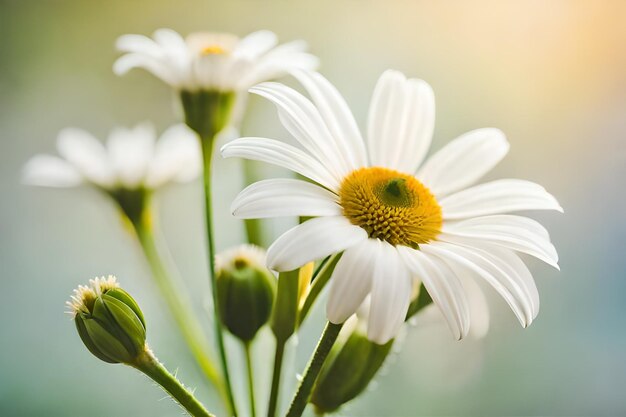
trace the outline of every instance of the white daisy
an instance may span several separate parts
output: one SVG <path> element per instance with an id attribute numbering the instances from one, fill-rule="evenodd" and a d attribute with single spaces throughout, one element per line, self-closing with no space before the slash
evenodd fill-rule
<path id="1" fill-rule="evenodd" d="M 186 182 L 195 179 L 201 171 L 201 161 L 199 145 L 195 135 L 189 128 L 182 124 L 173 125 L 165 131 L 157 142 L 155 130 L 150 123 L 142 123 L 131 129 L 117 128 L 110 132 L 106 146 L 89 133 L 78 128 L 67 128 L 58 133 L 57 148 L 61 157 L 40 154 L 33 157 L 25 164 L 23 171 L 23 182 L 32 185 L 51 187 L 70 187 L 86 184 L 93 186 L 114 198 L 131 220 L 139 220 L 147 201 L 146 197 L 155 190 L 171 182 Z"/>
<path id="2" fill-rule="evenodd" d="M 539 185 L 528 181 L 507 179 L 472 186 L 504 157 L 510 146 L 498 129 L 481 129 L 469 132 L 456 139 L 421 164 L 430 146 L 434 122 L 434 95 L 429 85 L 421 80 L 407 79 L 399 72 L 387 71 L 379 79 L 372 98 L 365 142 L 345 101 L 333 86 L 320 74 L 300 72 L 294 74 L 311 96 L 312 101 L 292 89 L 277 83 L 264 83 L 249 90 L 270 100 L 277 106 L 281 122 L 305 150 L 272 139 L 260 138 L 240 138 L 224 146 L 221 151 L 225 157 L 240 157 L 263 161 L 287 168 L 311 179 L 314 183 L 291 179 L 274 179 L 257 182 L 241 192 L 232 205 L 233 215 L 243 218 L 260 218 L 280 216 L 315 216 L 278 237 L 268 251 L 268 266 L 279 271 L 292 270 L 310 261 L 340 252 L 344 252 L 333 273 L 326 315 L 332 323 L 341 323 L 353 314 L 367 296 L 372 296 L 368 323 L 368 337 L 378 343 L 384 343 L 394 336 L 404 320 L 410 300 L 413 279 L 421 281 L 445 317 L 450 328 L 458 340 L 469 332 L 471 314 L 466 291 L 465 278 L 484 279 L 505 299 L 523 326 L 528 326 L 538 313 L 539 299 L 533 277 L 516 252 L 530 254 L 558 268 L 556 252 L 544 227 L 529 218 L 504 213 L 522 210 L 562 210 L 555 198 Z"/>
<path id="3" fill-rule="evenodd" d="M 316 69 L 319 60 L 314 56 L 306 52 L 307 44 L 302 41 L 294 41 L 277 46 L 278 42 L 277 37 L 273 32 L 265 30 L 254 32 L 241 39 L 231 34 L 200 32 L 191 34 L 185 38 L 171 29 L 158 29 L 154 34 L 152 39 L 142 35 L 122 35 L 117 42 L 117 48 L 124 53 L 114 64 L 114 72 L 120 76 L 133 68 L 143 68 L 173 87 L 180 90 L 216 90 L 226 92 L 244 90 L 257 83 L 281 77 L 294 69 Z"/>

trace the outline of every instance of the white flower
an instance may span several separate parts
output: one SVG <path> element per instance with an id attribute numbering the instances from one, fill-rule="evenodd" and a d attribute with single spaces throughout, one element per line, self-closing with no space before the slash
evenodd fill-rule
<path id="1" fill-rule="evenodd" d="M 368 324 L 368 337 L 378 343 L 384 343 L 394 336 L 404 320 L 410 300 L 413 279 L 421 281 L 445 317 L 450 328 L 458 340 L 469 332 L 471 314 L 464 281 L 468 277 L 485 280 L 505 299 L 523 326 L 528 326 L 538 313 L 539 299 L 533 277 L 516 252 L 530 254 L 558 268 L 556 252 L 545 229 L 533 219 L 505 213 L 523 210 L 562 210 L 557 201 L 541 186 L 528 181 L 507 179 L 472 186 L 504 157 L 510 146 L 498 129 L 476 129 L 454 140 L 422 164 L 431 142 L 434 122 L 434 95 L 429 85 L 421 80 L 407 79 L 399 72 L 387 71 L 379 78 L 370 107 L 366 142 L 362 137 L 348 106 L 334 87 L 319 74 L 300 72 L 293 73 L 311 96 L 312 101 L 292 89 L 277 83 L 264 83 L 249 90 L 272 101 L 277 107 L 282 124 L 295 137 L 305 150 L 272 139 L 260 138 L 240 138 L 224 146 L 221 151 L 225 157 L 242 157 L 267 162 L 290 169 L 312 180 L 318 184 L 292 179 L 275 179 L 256 182 L 241 192 L 232 205 L 233 215 L 243 218 L 260 218 L 280 216 L 316 216 L 284 233 L 268 250 L 268 267 L 281 271 L 292 270 L 310 261 L 344 251 L 334 271 L 327 306 L 328 320 L 340 324 L 353 314 L 367 295 L 372 296 Z"/>
<path id="2" fill-rule="evenodd" d="M 180 124 L 169 127 L 157 141 L 153 125 L 144 122 L 131 129 L 117 128 L 110 133 L 106 147 L 88 132 L 75 128 L 67 128 L 58 133 L 57 148 L 62 158 L 48 155 L 36 155 L 27 162 L 23 171 L 24 182 L 33 185 L 52 187 L 70 187 L 88 183 L 108 191 L 145 189 L 150 190 L 155 189 L 173 181 L 183 182 L 195 179 L 201 171 L 201 162 L 199 145 L 194 133 L 184 125 Z"/>
<path id="3" fill-rule="evenodd" d="M 193 91 L 198 89 L 226 91 L 234 91 L 245 90 L 255 84 L 280 77 L 295 69 L 316 69 L 319 60 L 313 55 L 306 53 L 307 45 L 302 41 L 294 41 L 277 46 L 277 36 L 272 32 L 265 30 L 252 33 L 242 39 L 228 33 L 209 33 L 205 32 L 193 33 L 185 38 L 171 29 L 158 29 L 154 34 L 152 39 L 142 35 L 122 35 L 117 42 L 117 48 L 126 54 L 120 57 L 114 64 L 114 72 L 120 76 L 133 68 L 143 68 L 176 89 Z"/>

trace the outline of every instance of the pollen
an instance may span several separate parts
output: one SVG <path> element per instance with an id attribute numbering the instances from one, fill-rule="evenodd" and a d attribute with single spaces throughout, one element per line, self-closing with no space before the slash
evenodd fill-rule
<path id="1" fill-rule="evenodd" d="M 212 44 L 201 49 L 200 53 L 202 54 L 200 55 L 219 55 L 226 54 L 227 50 L 220 46 L 221 45 Z"/>
<path id="2" fill-rule="evenodd" d="M 342 181 L 339 191 L 339 200 L 345 217 L 349 219 L 351 223 L 364 229 L 370 237 L 386 241 L 393 245 L 402 245 L 416 248 L 421 244 L 429 242 L 435 239 L 441 231 L 442 221 L 442 215 L 441 208 L 430 190 L 414 177 L 390 169 L 378 167 L 370 167 L 356 170 L 352 172 Z"/>

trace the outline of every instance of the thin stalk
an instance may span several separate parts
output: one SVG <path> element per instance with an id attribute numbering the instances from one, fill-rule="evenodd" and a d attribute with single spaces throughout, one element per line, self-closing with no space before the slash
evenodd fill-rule
<path id="1" fill-rule="evenodd" d="M 312 283 L 306 296 L 300 308 L 298 316 L 298 327 L 303 322 L 320 293 L 329 281 L 333 271 L 342 254 L 340 252 L 339 254 L 335 254 L 328 258 L 316 271 L 312 278 Z"/>
<path id="2" fill-rule="evenodd" d="M 182 407 L 193 417 L 214 417 L 194 396 L 189 390 L 157 360 L 147 347 L 136 359 L 134 363 L 130 365 L 142 372 L 158 384 Z"/>
<path id="3" fill-rule="evenodd" d="M 261 220 L 257 219 L 245 219 L 244 222 L 248 243 L 260 246 L 264 246 L 264 241 L 263 230 Z M 246 187 L 257 180 L 257 178 L 254 167 L 254 161 L 246 160 L 242 160 L 243 168 L 244 180 Z"/>
<path id="4" fill-rule="evenodd" d="M 188 347 L 200 368 L 207 378 L 214 384 L 223 400 L 227 400 L 224 384 L 209 355 L 210 345 L 203 335 L 202 327 L 191 309 L 191 302 L 188 296 L 172 278 L 168 272 L 160 255 L 152 229 L 147 220 L 136 223 L 132 223 L 141 247 L 151 269 L 153 278 L 173 317 Z"/>
<path id="5" fill-rule="evenodd" d="M 286 344 L 286 340 L 280 340 L 276 339 L 276 344 L 272 379 L 270 395 L 267 414 L 267 417 L 275 417 L 277 408 L 281 376 L 282 370 L 283 358 Z"/>
<path id="6" fill-rule="evenodd" d="M 246 363 L 247 370 L 248 386 L 249 392 L 250 412 L 251 417 L 256 417 L 256 404 L 254 390 L 254 378 L 252 361 L 251 354 L 251 342 L 244 342 L 244 347 Z"/>
<path id="7" fill-rule="evenodd" d="M 214 326 L 216 341 L 218 348 L 218 352 L 222 368 L 225 386 L 228 398 L 228 403 L 232 416 L 237 416 L 237 412 L 233 394 L 223 336 L 223 330 L 219 314 L 217 294 L 215 259 L 215 251 L 212 220 L 213 219 L 212 206 L 211 174 L 213 146 L 214 138 L 205 138 L 201 139 L 203 155 L 203 177 L 205 200 L 205 220 L 207 236 L 207 252 L 211 287 L 213 300 L 214 318 Z"/>
<path id="8" fill-rule="evenodd" d="M 302 379 L 294 396 L 288 411 L 285 417 L 300 417 L 302 414 L 310 398 L 314 383 L 321 370 L 323 364 L 338 336 L 343 324 L 335 324 L 327 322 L 316 348 L 304 372 Z"/>

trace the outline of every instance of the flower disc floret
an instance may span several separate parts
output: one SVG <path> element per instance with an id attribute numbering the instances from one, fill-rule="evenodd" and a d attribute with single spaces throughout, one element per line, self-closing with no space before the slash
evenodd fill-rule
<path id="1" fill-rule="evenodd" d="M 402 245 L 414 247 L 420 244 L 427 243 L 435 239 L 441 230 L 442 222 L 442 214 L 441 209 L 434 196 L 423 184 L 413 177 L 390 169 L 378 167 L 369 167 L 356 170 L 351 173 L 342 181 L 339 191 L 340 204 L 344 215 L 353 224 L 365 229 L 370 237 L 383 240 L 393 245 Z"/>

